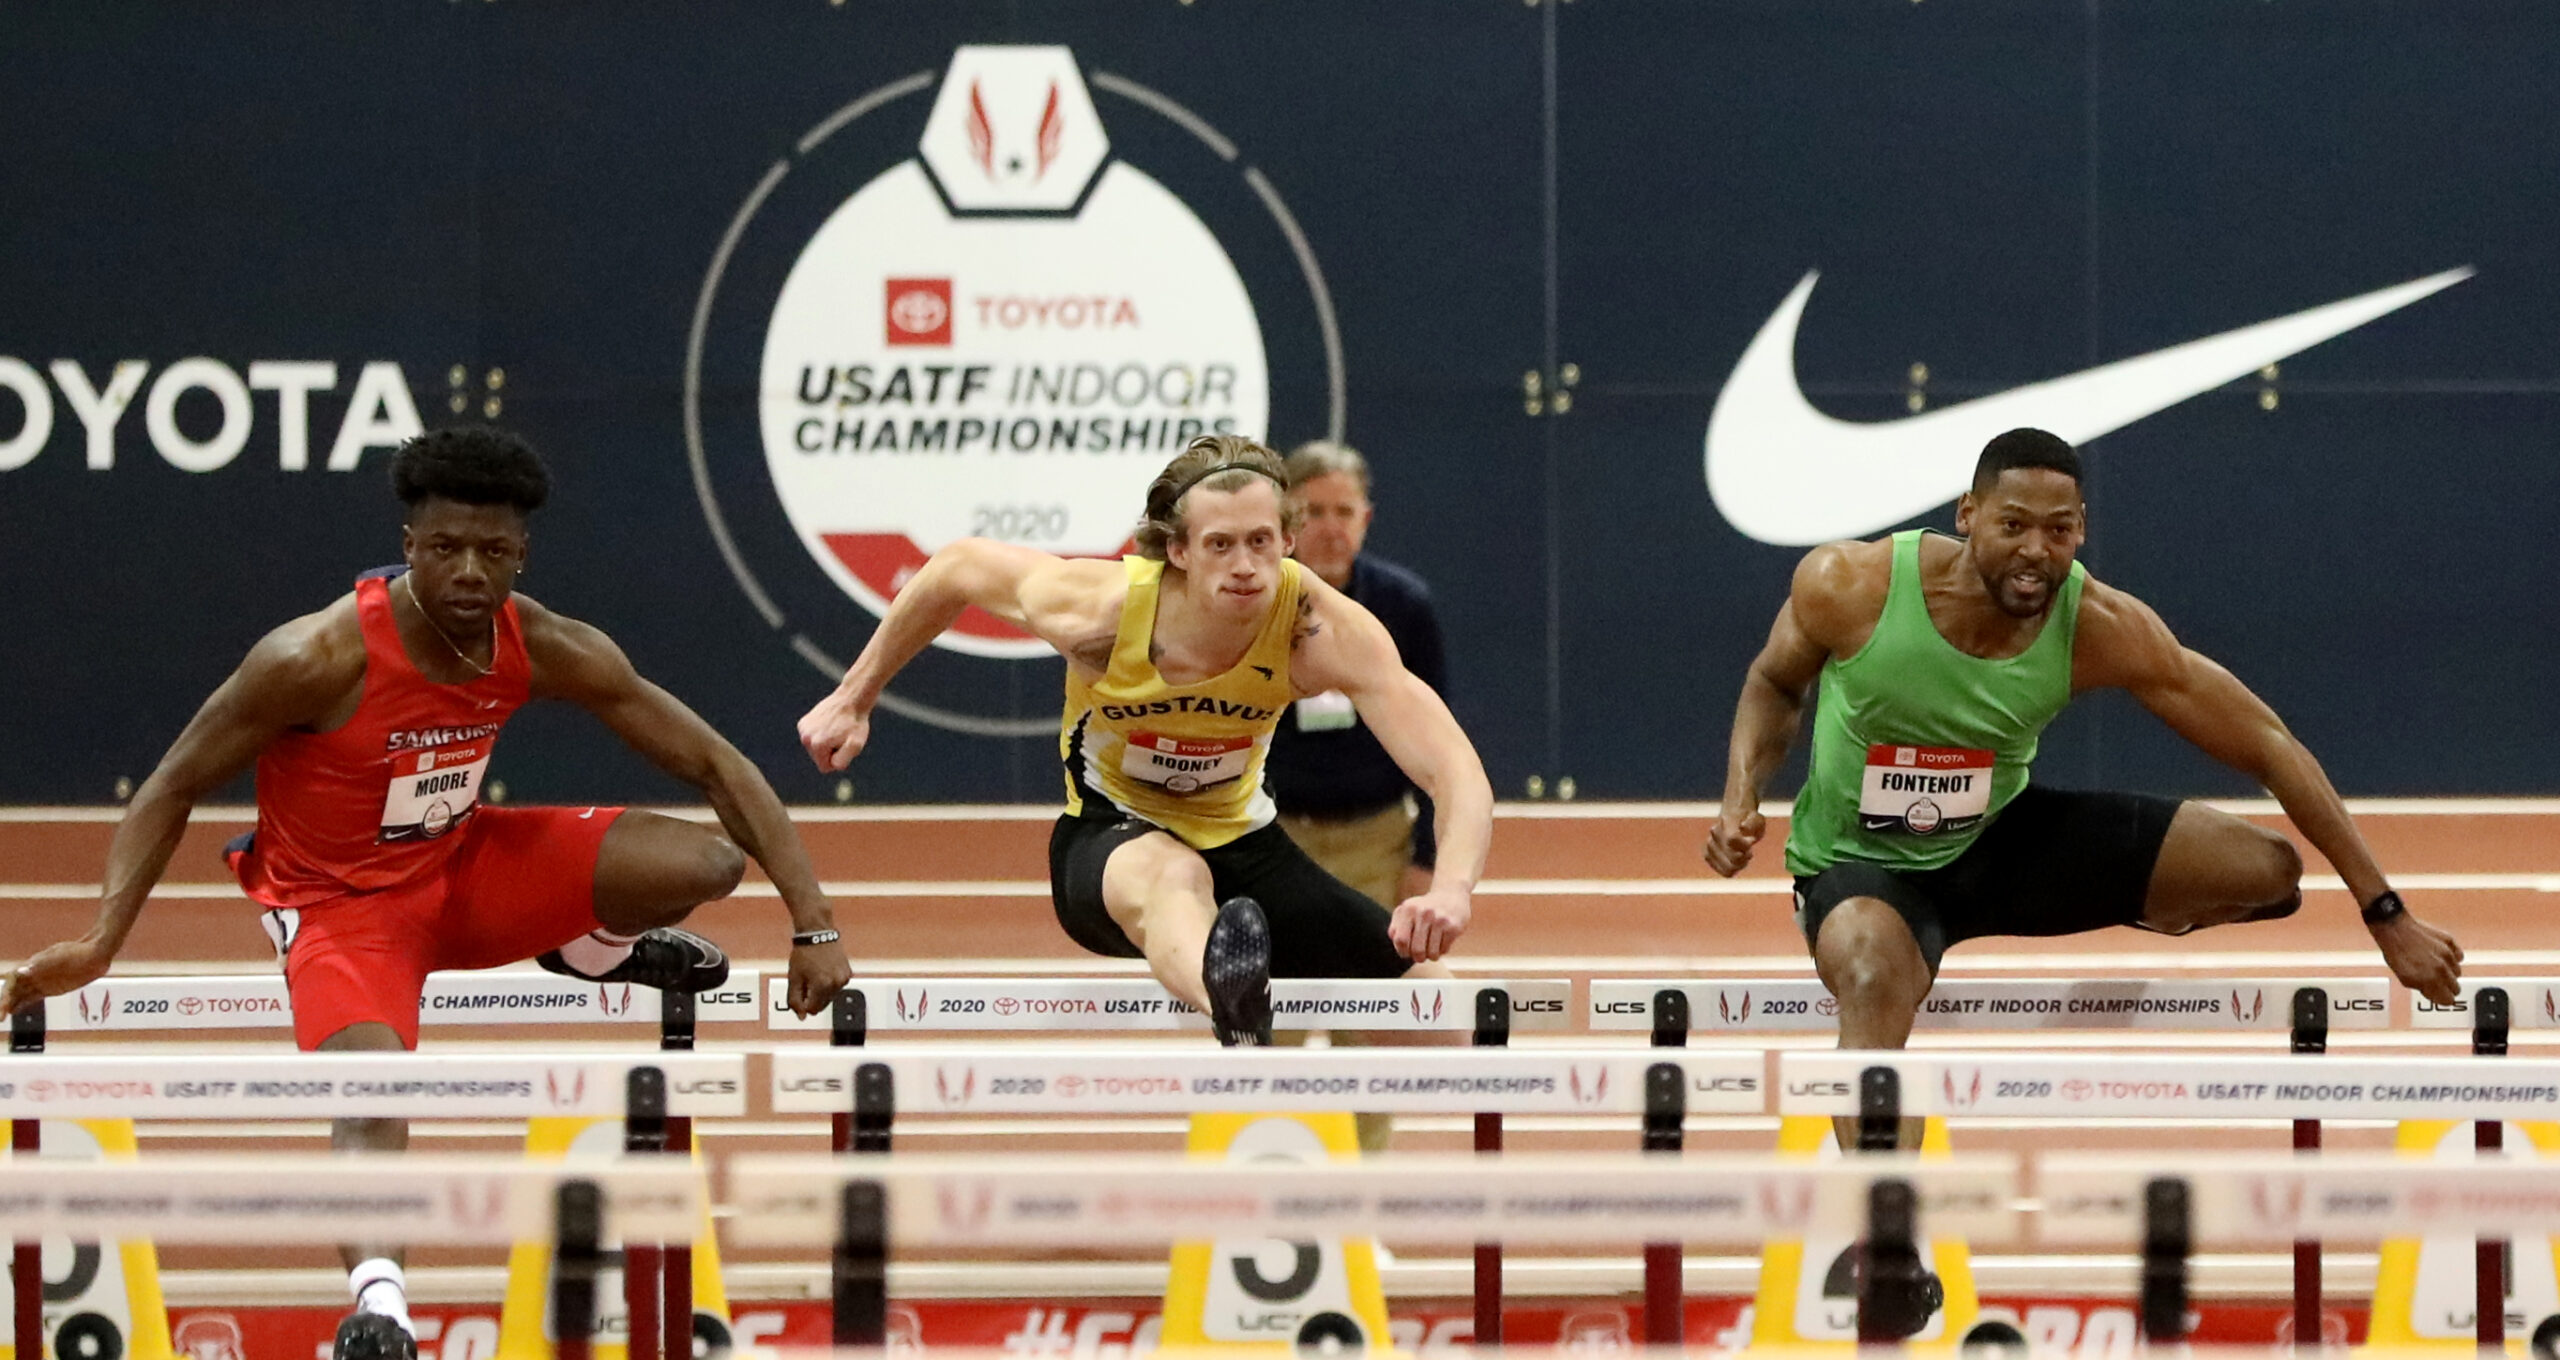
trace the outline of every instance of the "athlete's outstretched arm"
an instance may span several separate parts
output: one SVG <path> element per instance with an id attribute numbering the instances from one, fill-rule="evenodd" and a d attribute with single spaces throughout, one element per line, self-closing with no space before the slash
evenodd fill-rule
<path id="1" fill-rule="evenodd" d="M 87 934 L 40 951 L 8 976 L 0 991 L 0 1014 L 12 1013 L 45 997 L 75 990 L 105 974 L 180 841 L 194 804 L 248 767 L 268 744 L 292 727 L 318 721 L 363 675 L 361 643 L 350 654 L 312 615 L 280 627 L 256 644 L 237 670 L 211 694 L 134 795 L 109 844 L 99 916 Z"/>
<path id="2" fill-rule="evenodd" d="M 2083 599 L 2074 651 L 2074 689 L 2124 688 L 2173 730 L 2219 762 L 2251 778 L 2275 797 L 2293 823 L 2339 873 L 2358 904 L 2369 904 L 2389 889 L 2385 876 L 2320 764 L 2268 705 L 2221 665 L 2181 644 L 2153 609 L 2128 594 L 2091 582 Z M 2373 930 L 2377 945 L 2396 976 L 2406 985 L 2440 1002 L 2454 1001 L 2462 951 L 2449 934 L 2405 913 Z"/>
<path id="3" fill-rule="evenodd" d="M 1806 700 L 1831 650 L 1831 640 L 1855 605 L 1842 597 L 1857 590 L 1856 571 L 1848 556 L 1852 545 L 1826 544 L 1802 559 L 1766 642 L 1746 672 L 1729 742 L 1728 765 L 1717 817 L 1704 848 L 1704 859 L 1721 876 L 1731 877 L 1747 866 L 1766 828 L 1760 805 L 1766 782 L 1783 763 L 1799 731 Z"/>
<path id="4" fill-rule="evenodd" d="M 756 766 L 683 702 L 639 674 L 620 648 L 602 631 L 549 610 L 520 595 L 517 599 L 537 695 L 565 698 L 587 709 L 656 767 L 702 791 L 728 835 L 761 865 L 785 904 L 795 934 L 834 929 L 834 915 L 784 807 Z M 795 1010 L 806 1015 L 825 1005 L 850 978 L 850 966 L 841 943 L 795 946 L 789 954 L 789 998 Z"/>
<path id="5" fill-rule="evenodd" d="M 1442 957 L 1470 923 L 1473 891 L 1484 870 L 1491 835 L 1492 791 L 1477 753 L 1441 697 L 1403 665 L 1390 634 L 1369 611 L 1308 572 L 1301 575 L 1311 601 L 1291 663 L 1291 680 L 1300 693 L 1343 692 L 1403 772 L 1432 799 L 1439 850 L 1430 889 L 1398 904 L 1389 930 L 1392 941 L 1405 956 L 1422 963 Z"/>
<path id="6" fill-rule="evenodd" d="M 821 770 L 843 770 L 866 746 L 871 712 L 890 680 L 972 605 L 1027 630 L 1069 654 L 1080 641 L 1079 625 L 1087 619 L 1096 588 L 1122 579 L 1118 561 L 1067 561 L 1030 548 L 983 539 L 963 539 L 935 553 L 898 592 L 891 608 L 839 685 L 807 713 L 797 725 L 801 742 Z"/>

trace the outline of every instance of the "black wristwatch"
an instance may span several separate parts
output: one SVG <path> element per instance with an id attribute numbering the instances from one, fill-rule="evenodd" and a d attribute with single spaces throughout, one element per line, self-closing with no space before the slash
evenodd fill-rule
<path id="1" fill-rule="evenodd" d="M 2362 908 L 2361 915 L 2363 922 L 2369 927 L 2379 927 L 2406 914 L 2406 905 L 2395 891 L 2387 889 Z"/>

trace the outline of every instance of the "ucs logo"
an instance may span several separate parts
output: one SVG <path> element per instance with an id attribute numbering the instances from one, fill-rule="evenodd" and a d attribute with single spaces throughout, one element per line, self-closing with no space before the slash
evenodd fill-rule
<path id="1" fill-rule="evenodd" d="M 2265 999 L 2263 989 L 2254 991 L 2249 1001 L 2244 1004 L 2239 993 L 2235 990 L 2231 994 L 2233 1016 L 2238 1023 L 2247 1024 L 2256 1022 L 2263 1013 Z"/>
<path id="2" fill-rule="evenodd" d="M 965 1067 L 955 1072 L 946 1066 L 938 1066 L 935 1070 L 935 1086 L 938 1098 L 946 1106 L 964 1105 L 974 1098 L 976 1079 L 974 1066 Z"/>
<path id="3" fill-rule="evenodd" d="M 1446 996 L 1445 992 L 1435 992 L 1426 1005 L 1425 1001 L 1418 991 L 1409 992 L 1410 1013 L 1415 1023 L 1433 1023 L 1438 1021 L 1443 1013 Z"/>
<path id="4" fill-rule="evenodd" d="M 1942 1070 L 1942 1092 L 1949 1109 L 1971 1109 L 1978 1102 L 1983 1090 L 1983 1074 L 1980 1068 L 1972 1069 L 1968 1080 L 1960 1082 L 1954 1068 Z"/>
<path id="5" fill-rule="evenodd" d="M 1726 991 L 1720 990 L 1717 995 L 1719 1016 L 1726 1025 L 1747 1024 L 1753 1013 L 1753 1000 L 1750 991 L 1742 992 L 1737 1006 Z"/>

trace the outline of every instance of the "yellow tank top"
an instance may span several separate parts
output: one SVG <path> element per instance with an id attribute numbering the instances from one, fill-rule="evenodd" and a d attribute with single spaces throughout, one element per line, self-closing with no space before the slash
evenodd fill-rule
<path id="1" fill-rule="evenodd" d="M 1235 668 L 1195 684 L 1170 685 L 1151 661 L 1151 642 L 1164 563 L 1131 555 L 1123 559 L 1128 590 L 1107 672 L 1091 684 L 1069 667 L 1061 742 L 1068 809 L 1072 815 L 1103 812 L 1099 803 L 1162 828 L 1195 849 L 1213 849 L 1272 822 L 1276 810 L 1261 781 L 1272 732 L 1294 697 L 1289 668 L 1302 591 L 1299 563 L 1284 559 L 1278 590 L 1265 623 Z"/>

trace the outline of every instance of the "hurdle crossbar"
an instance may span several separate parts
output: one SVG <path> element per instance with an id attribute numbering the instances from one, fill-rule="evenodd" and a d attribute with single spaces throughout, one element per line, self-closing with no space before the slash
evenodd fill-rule
<path id="1" fill-rule="evenodd" d="M 1648 1071 L 1662 1065 L 1679 1072 L 1689 1113 L 1764 1114 L 1764 1056 L 1758 1052 L 1613 1048 L 1196 1049 L 1158 1045 L 1054 1045 L 1023 1042 L 998 1045 L 903 1044 L 876 1049 L 779 1047 L 771 1057 L 772 1104 L 779 1113 L 831 1113 L 845 1109 L 865 1068 L 886 1074 L 899 1112 L 995 1114 L 1114 1114 L 1317 1111 L 1353 1108 L 1391 1113 L 1638 1114 L 1645 1112 Z"/>
<path id="2" fill-rule="evenodd" d="M 2533 1030 L 2560 1029 L 2560 978 L 2466 977 L 2460 982 L 2460 995 L 2453 1004 L 2440 1006 L 2412 992 L 2411 1029 L 2473 1029 L 2477 1002 L 2481 994 L 2488 989 L 2502 990 L 2508 998 L 2508 1024 L 2512 1029 Z"/>
<path id="3" fill-rule="evenodd" d="M 1778 1111 L 1790 1115 L 1855 1115 L 1860 1075 L 1872 1066 L 1898 1073 L 1904 1115 L 1966 1116 L 2263 1119 L 2560 1119 L 2560 1061 L 2459 1058 L 2341 1058 L 2318 1055 L 2285 1056 L 1891 1052 L 1846 1050 L 1779 1054 Z"/>
<path id="4" fill-rule="evenodd" d="M 934 977 L 857 977 L 846 988 L 864 996 L 868 1031 L 886 1033 L 1097 1031 L 1209 1031 L 1208 1019 L 1149 978 Z M 1396 980 L 1274 980 L 1271 985 L 1276 1027 L 1364 1032 L 1459 1032 L 1477 1029 L 1476 997 L 1489 988 L 1507 995 L 1514 1030 L 1563 1031 L 1570 1026 L 1570 979 L 1468 979 Z M 764 1023 L 777 1032 L 829 1029 L 829 1015 L 797 1016 L 787 1006 L 785 977 L 768 978 Z"/>
<path id="5" fill-rule="evenodd" d="M 2303 987 L 2325 990 L 2332 1029 L 2388 1029 L 2390 984 L 2383 978 L 2260 978 L 2165 978 L 2112 979 L 2006 978 L 1939 979 L 1917 1013 L 1915 1029 L 1976 1032 L 2091 1030 L 2285 1032 L 2294 1024 L 2290 1000 Z M 1655 1028 L 1654 997 L 1667 990 L 1687 996 L 1692 1033 L 1775 1033 L 1831 1031 L 1837 1028 L 1837 1003 L 1819 980 L 1805 977 L 1691 979 L 1592 979 L 1583 1018 L 1591 1031 L 1647 1031 Z"/>
<path id="6" fill-rule="evenodd" d="M 285 980 L 275 972 L 238 975 L 112 976 L 45 1001 L 47 1028 L 55 1034 L 100 1032 L 291 1029 L 291 1014 Z M 660 1018 L 656 992 L 626 983 L 595 983 L 532 969 L 431 974 L 424 988 L 419 1014 L 422 1027 L 576 1024 L 656 1024 Z M 722 986 L 695 997 L 697 1020 L 754 1023 L 758 1014 L 759 974 L 739 969 Z"/>
<path id="7" fill-rule="evenodd" d="M 424 1244 L 495 1244 L 547 1238 L 553 1233 L 555 1197 L 562 1184 L 591 1181 L 601 1191 L 608 1237 L 653 1240 L 690 1237 L 706 1209 L 700 1178 L 689 1164 L 667 1158 L 564 1162 L 409 1154 L 374 1158 L 170 1157 L 139 1161 L 81 1162 L 34 1158 L 0 1159 L 0 1216 L 16 1231 L 67 1236 L 76 1241 L 145 1240 L 196 1243 L 262 1243 L 385 1240 Z"/>
<path id="8" fill-rule="evenodd" d="M 261 1118 L 525 1118 L 537 1116 L 621 1117 L 628 1077 L 633 1068 L 656 1067 L 666 1076 L 667 1114 L 690 1116 L 741 1116 L 747 1111 L 745 1054 L 643 1051 L 626 1054 L 324 1052 L 231 1057 L 205 1055 L 96 1056 L 80 1052 L 0 1057 L 0 1118 L 27 1120 L 92 1117 L 177 1120 Z"/>
<path id="9" fill-rule="evenodd" d="M 2502 1160 L 2446 1161 L 2381 1154 L 2335 1154 L 2305 1159 L 2286 1154 L 2053 1154 L 2036 1159 L 2038 1211 L 2033 1217 L 2039 1241 L 2050 1244 L 2122 1243 L 2139 1230 L 2144 1185 L 2160 1179 L 2182 1180 L 2190 1187 L 2195 1239 L 2201 1244 L 2256 1245 L 2313 1237 L 2329 1243 L 2373 1244 L 2386 1239 L 2435 1235 L 2492 1237 L 2547 1236 L 2560 1221 L 2560 1180 L 2547 1165 Z"/>
<path id="10" fill-rule="evenodd" d="M 1152 1245 L 1193 1238 L 1383 1236 L 1439 1241 L 1624 1242 L 1664 1236 L 1702 1243 L 1756 1246 L 1768 1237 L 1864 1229 L 1867 1186 L 1887 1178 L 1912 1184 L 1927 1226 L 1939 1233 L 1993 1241 L 2013 1237 L 2018 1161 L 2005 1153 L 1922 1160 L 1913 1154 L 1819 1162 L 1736 1156 L 1663 1159 L 1631 1154 L 1615 1157 L 1394 1155 L 1364 1162 L 1227 1162 L 1126 1156 L 1048 1157 L 1012 1170 L 982 1158 L 740 1157 L 731 1166 L 732 1230 L 743 1244 L 818 1246 L 838 1240 L 841 1186 L 860 1181 L 884 1186 L 892 1241 L 913 1247 Z"/>

